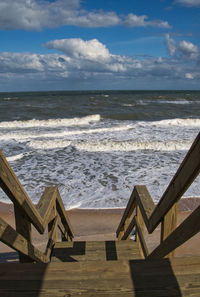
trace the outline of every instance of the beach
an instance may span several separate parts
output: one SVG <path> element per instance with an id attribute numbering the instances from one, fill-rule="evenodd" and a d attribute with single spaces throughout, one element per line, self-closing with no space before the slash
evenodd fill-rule
<path id="1" fill-rule="evenodd" d="M 133 189 L 134 185 L 146 185 L 155 204 L 157 204 L 184 158 L 188 150 L 199 132 L 200 126 L 200 91 L 106 91 L 65 91 L 13 93 L 0 93 L 0 148 L 31 200 L 33 204 L 37 204 L 46 186 L 53 186 L 57 185 L 75 234 L 74 240 L 114 240 L 116 230 Z M 189 199 L 183 198 L 179 204 L 178 222 L 180 222 L 199 204 L 199 193 L 200 177 L 198 177 L 184 195 L 184 197 L 194 197 Z M 14 226 L 13 208 L 5 193 L 0 189 L 0 216 Z M 33 243 L 40 249 L 44 249 L 47 239 L 47 234 L 40 236 L 33 227 Z M 146 237 L 149 250 L 153 249 L 159 241 L 159 226 L 153 235 Z M 183 251 L 186 255 L 198 252 L 196 242 L 191 241 L 189 249 Z M 6 253 L 12 259 L 16 256 L 11 249 L 1 244 L 0 253 Z"/>
<path id="2" fill-rule="evenodd" d="M 75 236 L 74 241 L 87 241 L 116 240 L 116 235 L 115 233 L 122 216 L 124 209 L 72 209 L 74 210 L 66 211 L 71 223 Z M 196 207 L 200 205 L 200 198 L 185 198 L 180 200 L 178 207 L 178 224 L 180 224 Z M 200 255 L 199 247 L 200 241 L 200 235 L 199 233 L 176 250 L 176 256 L 183 256 Z M 11 204 L 0 203 L 0 216 L 11 225 L 15 227 L 12 203 Z M 0 262 L 5 262 L 16 261 L 17 257 L 17 253 L 2 243 L 0 243 Z M 145 235 L 149 252 L 159 244 L 160 226 L 158 226 L 152 235 Z M 47 241 L 47 234 L 41 235 L 33 228 L 33 244 L 39 249 L 43 251 Z"/>

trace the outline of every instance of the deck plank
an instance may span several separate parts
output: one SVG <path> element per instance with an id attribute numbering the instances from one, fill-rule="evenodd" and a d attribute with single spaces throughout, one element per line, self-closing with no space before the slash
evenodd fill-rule
<path id="1" fill-rule="evenodd" d="M 27 263 L 25 264 L 0 264 L 0 296 L 18 296 L 22 297 L 27 296 L 41 297 L 52 296 L 64 297 L 79 296 L 112 296 L 159 297 L 175 297 L 194 297 L 200 296 L 200 257 L 191 257 L 189 258 L 182 258 L 153 260 L 109 261 L 94 261 L 86 262 L 64 263 L 36 264 Z"/>
<path id="2" fill-rule="evenodd" d="M 118 260 L 137 259 L 141 258 L 138 246 L 138 243 L 131 240 L 125 241 L 90 241 L 84 242 L 86 241 L 74 242 L 66 242 L 58 243 L 55 245 L 51 261 L 56 263 L 56 261 L 61 262 L 92 261 L 105 260 L 109 261 L 110 260 Z"/>

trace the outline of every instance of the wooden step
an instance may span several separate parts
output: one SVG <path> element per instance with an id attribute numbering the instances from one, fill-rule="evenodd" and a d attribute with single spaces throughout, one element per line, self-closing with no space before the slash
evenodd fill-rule
<path id="1" fill-rule="evenodd" d="M 35 264 L 30 263 L 22 264 L 0 264 L 0 296 L 3 297 L 40 297 L 56 297 L 101 296 L 146 297 L 200 297 L 200 257 L 189 257 L 187 258 L 177 258 L 170 260 L 166 258 L 159 260 L 139 260 L 97 261 L 65 263 Z"/>
<path id="2" fill-rule="evenodd" d="M 124 241 L 90 241 L 64 242 L 56 243 L 52 255 L 51 262 L 70 262 L 91 261 L 102 260 L 109 261 L 120 260 L 141 259 L 138 247 L 138 243 L 134 241 L 130 240 Z"/>

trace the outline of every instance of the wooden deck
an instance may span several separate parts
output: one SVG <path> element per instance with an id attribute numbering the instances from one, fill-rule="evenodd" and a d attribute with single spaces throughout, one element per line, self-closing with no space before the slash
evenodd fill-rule
<path id="1" fill-rule="evenodd" d="M 125 241 L 88 241 L 66 242 L 62 242 L 56 243 L 54 250 L 52 255 L 51 262 L 72 262 L 93 261 L 99 261 L 97 260 L 106 261 L 126 260 L 135 259 L 141 259 L 141 257 L 138 246 L 137 242 L 130 240 Z"/>
<path id="2" fill-rule="evenodd" d="M 0 264 L 0 296 L 5 297 L 10 297 L 14 296 L 19 297 L 47 297 L 98 296 L 106 296 L 157 297 L 200 297 L 200 257 L 190 257 L 188 258 L 180 258 L 168 259 L 168 258 L 152 260 L 104 260 L 88 261 L 42 264 L 25 263 L 21 264 Z"/>

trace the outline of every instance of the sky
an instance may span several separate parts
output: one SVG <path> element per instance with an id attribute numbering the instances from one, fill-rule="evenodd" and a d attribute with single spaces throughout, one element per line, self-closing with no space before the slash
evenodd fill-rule
<path id="1" fill-rule="evenodd" d="M 155 90 L 175 89 L 180 90 L 200 90 L 200 0 L 125 0 L 121 1 L 115 0 L 6 0 L 0 0 L 0 92 L 19 91 L 64 90 Z"/>

